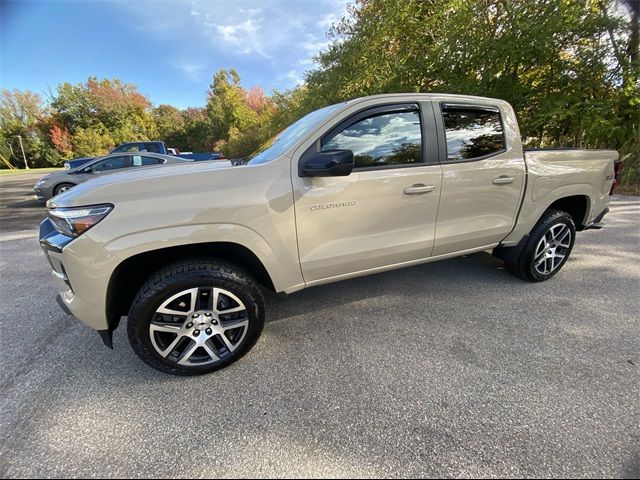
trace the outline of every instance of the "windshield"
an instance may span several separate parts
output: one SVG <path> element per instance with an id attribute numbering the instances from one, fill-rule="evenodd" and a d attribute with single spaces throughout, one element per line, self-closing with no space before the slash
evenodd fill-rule
<path id="1" fill-rule="evenodd" d="M 336 104 L 311 112 L 266 142 L 253 153 L 246 158 L 249 165 L 253 165 L 266 163 L 275 159 L 280 156 L 297 141 L 307 134 L 311 129 L 324 120 L 344 104 Z"/>

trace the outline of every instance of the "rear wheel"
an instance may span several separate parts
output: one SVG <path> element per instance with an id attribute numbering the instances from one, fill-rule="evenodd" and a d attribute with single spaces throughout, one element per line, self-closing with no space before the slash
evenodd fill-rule
<path id="1" fill-rule="evenodd" d="M 255 343 L 261 334 L 264 324 L 264 301 L 258 286 L 249 276 L 236 266 L 222 261 L 197 259 L 171 265 L 154 274 L 142 287 L 132 305 L 128 319 L 128 336 L 133 349 L 139 357 L 151 366 L 164 372 L 180 375 L 192 375 L 208 373 L 233 363 L 246 353 Z"/>
<path id="2" fill-rule="evenodd" d="M 575 240 L 575 226 L 572 218 L 567 212 L 556 210 L 548 210 L 537 223 L 516 262 L 506 264 L 508 271 L 526 280 L 536 282 L 547 280 L 556 274 L 564 265 L 570 256 Z"/>
<path id="3" fill-rule="evenodd" d="M 54 190 L 54 196 L 56 196 L 67 191 L 75 186 L 74 184 L 68 183 L 63 183 L 58 185 L 57 185 Z"/>

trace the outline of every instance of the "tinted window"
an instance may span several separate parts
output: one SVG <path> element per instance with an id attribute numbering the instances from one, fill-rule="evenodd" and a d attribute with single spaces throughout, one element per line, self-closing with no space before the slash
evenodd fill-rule
<path id="1" fill-rule="evenodd" d="M 422 154 L 422 136 L 419 111 L 403 111 L 379 114 L 360 120 L 346 128 L 323 144 L 322 150 L 345 149 L 353 151 L 356 168 L 420 163 L 423 161 Z"/>
<path id="2" fill-rule="evenodd" d="M 112 151 L 112 153 L 131 152 L 137 152 L 141 149 L 139 144 L 126 144 L 118 147 Z"/>
<path id="3" fill-rule="evenodd" d="M 130 158 L 127 156 L 117 156 L 115 157 L 110 157 L 98 162 L 92 166 L 92 171 L 105 171 L 119 169 L 129 167 L 131 164 Z"/>
<path id="4" fill-rule="evenodd" d="M 164 160 L 159 158 L 146 156 L 134 155 L 132 156 L 133 162 L 133 166 L 139 166 L 152 165 L 163 164 Z"/>
<path id="5" fill-rule="evenodd" d="M 453 107 L 443 107 L 443 116 L 446 133 L 447 147 L 447 160 L 454 161 L 478 158 L 505 150 L 505 141 L 499 112 L 495 111 Z"/>
<path id="6" fill-rule="evenodd" d="M 160 144 L 156 143 L 145 143 L 144 147 L 147 152 L 156 153 L 162 153 L 160 148 Z"/>

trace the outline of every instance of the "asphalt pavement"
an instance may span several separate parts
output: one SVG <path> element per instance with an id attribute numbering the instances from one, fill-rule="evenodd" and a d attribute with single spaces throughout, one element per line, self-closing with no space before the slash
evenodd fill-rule
<path id="1" fill-rule="evenodd" d="M 542 284 L 529 284 L 507 274 L 499 261 L 484 253 L 313 288 L 285 297 L 267 295 L 267 325 L 256 347 L 240 361 L 213 375 L 181 379 L 154 371 L 141 362 L 129 348 L 123 326 L 115 332 L 114 352 L 104 347 L 96 334 L 59 310 L 48 266 L 34 235 L 44 209 L 29 196 L 34 176 L 0 176 L 0 364 L 0 477 L 376 477 L 640 477 L 640 197 L 616 197 L 605 229 L 580 233 L 570 261 L 556 277 Z"/>

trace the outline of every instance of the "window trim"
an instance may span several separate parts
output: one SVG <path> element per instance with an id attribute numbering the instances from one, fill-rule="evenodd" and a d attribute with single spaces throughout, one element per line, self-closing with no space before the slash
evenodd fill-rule
<path id="1" fill-rule="evenodd" d="M 298 160 L 298 166 L 310 156 L 319 152 L 325 139 L 331 135 L 335 136 L 340 131 L 350 125 L 372 114 L 382 114 L 387 112 L 418 111 L 421 129 L 423 161 L 411 164 L 389 165 L 353 168 L 353 172 L 363 172 L 379 170 L 423 167 L 439 165 L 438 136 L 434 108 L 431 101 L 423 99 L 409 102 L 397 102 L 365 107 L 355 112 L 332 127 L 313 142 L 300 156 Z"/>
<path id="2" fill-rule="evenodd" d="M 130 154 L 126 153 L 119 152 L 118 154 L 112 154 L 107 157 L 100 160 L 91 165 L 93 171 L 102 172 L 117 170 L 120 170 L 125 168 L 129 168 L 132 164 L 132 159 Z M 104 169 L 100 170 L 93 170 L 94 166 L 102 163 L 106 163 L 107 161 L 119 157 L 123 157 L 125 162 L 130 161 L 131 165 L 118 168 L 111 169 L 105 170 Z"/>
<path id="3" fill-rule="evenodd" d="M 507 138 L 502 111 L 498 106 L 492 105 L 477 104 L 453 103 L 443 101 L 439 103 L 439 115 L 436 115 L 436 122 L 441 132 L 439 136 L 443 141 L 443 147 L 440 152 L 440 161 L 441 165 L 447 165 L 480 161 L 488 159 L 498 155 L 504 154 L 508 151 L 507 142 Z M 477 110 L 498 113 L 501 127 L 504 147 L 498 151 L 476 157 L 466 159 L 452 160 L 448 160 L 448 146 L 446 132 L 446 126 L 444 120 L 444 112 L 447 108 L 471 110 Z"/>
<path id="4" fill-rule="evenodd" d="M 358 167 L 354 166 L 353 171 L 357 172 L 421 166 L 426 165 L 425 158 L 426 153 L 425 148 L 425 133 L 423 116 L 420 105 L 417 101 L 408 103 L 390 104 L 367 108 L 353 114 L 342 121 L 319 138 L 319 149 L 314 153 L 318 153 L 326 143 L 344 130 L 364 119 L 374 116 L 379 116 L 396 113 L 411 112 L 417 112 L 419 117 L 421 138 L 422 162 L 404 164 Z"/>
<path id="5" fill-rule="evenodd" d="M 140 152 L 143 153 L 139 156 L 152 159 L 157 161 L 154 163 L 147 164 L 145 165 L 144 163 L 138 167 L 152 166 L 157 165 L 162 165 L 166 163 L 167 159 L 162 158 L 153 156 L 148 153 L 153 153 L 151 152 Z"/>

